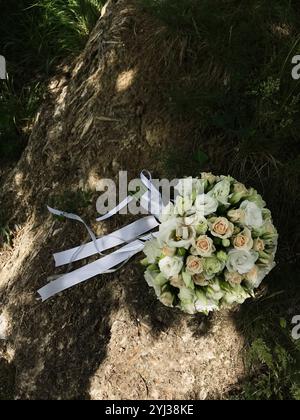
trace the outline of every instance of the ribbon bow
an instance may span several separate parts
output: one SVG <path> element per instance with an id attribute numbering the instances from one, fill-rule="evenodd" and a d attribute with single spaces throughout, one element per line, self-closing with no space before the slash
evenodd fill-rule
<path id="1" fill-rule="evenodd" d="M 116 267 L 126 262 L 135 255 L 143 250 L 145 242 L 150 239 L 154 235 L 146 234 L 159 226 L 158 218 L 162 211 L 163 205 L 161 194 L 153 184 L 151 175 L 148 171 L 143 171 L 140 176 L 141 180 L 147 191 L 140 197 L 140 205 L 145 209 L 149 210 L 152 215 L 143 218 L 124 227 L 112 233 L 97 239 L 95 235 L 82 218 L 77 215 L 64 212 L 48 207 L 49 212 L 57 216 L 61 216 L 82 223 L 86 228 L 92 240 L 87 244 L 54 254 L 55 266 L 60 267 L 98 254 L 102 257 L 96 261 L 78 269 L 63 275 L 37 291 L 43 302 L 61 292 L 101 274 L 110 273 L 116 271 Z M 103 221 L 108 219 L 117 213 L 135 199 L 133 196 L 129 196 L 105 215 L 96 219 L 98 221 Z M 101 253 L 121 245 L 122 247 L 106 256 Z"/>

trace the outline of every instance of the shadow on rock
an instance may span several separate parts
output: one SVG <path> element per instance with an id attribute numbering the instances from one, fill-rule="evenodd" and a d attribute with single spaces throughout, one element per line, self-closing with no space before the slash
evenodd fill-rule
<path id="1" fill-rule="evenodd" d="M 0 358 L 0 401 L 9 400 L 15 399 L 14 398 L 15 375 L 15 369 L 13 365 L 9 363 L 4 359 Z"/>

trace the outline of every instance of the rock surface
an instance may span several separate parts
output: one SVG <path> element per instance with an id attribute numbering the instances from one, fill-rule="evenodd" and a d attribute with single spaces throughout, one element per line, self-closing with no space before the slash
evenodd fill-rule
<path id="1" fill-rule="evenodd" d="M 177 311 L 162 307 L 144 282 L 142 270 L 135 259 L 117 273 L 94 279 L 43 304 L 37 300 L 36 292 L 55 271 L 51 255 L 55 251 L 63 250 L 86 240 L 85 230 L 79 225 L 56 220 L 47 214 L 45 207 L 53 194 L 63 196 L 66 191 L 75 190 L 79 187 L 94 191 L 98 181 L 104 178 L 117 178 L 118 170 L 127 170 L 130 177 L 135 178 L 143 168 L 148 168 L 161 176 L 165 175 L 162 156 L 165 151 L 175 146 L 179 150 L 192 147 L 181 134 L 186 129 L 168 111 L 167 101 L 161 88 L 172 75 L 165 64 L 163 54 L 164 47 L 153 49 L 152 40 L 162 29 L 147 16 L 136 10 L 135 3 L 127 0 L 111 0 L 107 5 L 84 51 L 74 64 L 62 70 L 55 80 L 51 81 L 47 98 L 37 117 L 29 144 L 20 162 L 6 179 L 0 191 L 1 205 L 11 217 L 11 222 L 19 225 L 12 248 L 0 252 L 0 371 L 2 375 L 0 393 L 4 393 L 3 382 L 11 398 L 50 399 L 87 399 L 208 398 L 221 397 L 242 378 L 244 372 L 241 354 L 244 343 L 230 312 L 222 312 L 210 318 L 187 316 Z M 98 234 L 128 223 L 129 217 L 120 216 L 98 227 Z M 93 220 L 97 214 L 94 205 L 83 213 L 86 219 Z"/>

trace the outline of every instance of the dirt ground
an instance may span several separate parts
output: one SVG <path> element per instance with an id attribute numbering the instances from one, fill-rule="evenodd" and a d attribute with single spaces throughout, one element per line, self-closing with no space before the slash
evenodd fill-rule
<path id="1" fill-rule="evenodd" d="M 178 151 L 193 148 L 192 142 L 181 134 L 188 129 L 170 114 L 162 87 L 167 81 L 171 73 L 164 61 L 165 46 L 161 45 L 161 51 L 151 49 L 151 39 L 162 30 L 147 17 L 137 12 L 133 2 L 126 0 L 116 0 L 109 2 L 83 53 L 72 66 L 62 69 L 56 80 L 51 81 L 47 98 L 37 117 L 29 144 L 20 162 L 1 183 L 0 200 L 1 206 L 10 217 L 10 225 L 15 226 L 13 247 L 0 250 L 0 398 L 34 399 L 148 399 L 221 398 L 244 377 L 242 354 L 244 340 L 237 328 L 232 313 L 224 311 L 209 318 L 188 316 L 162 306 L 145 283 L 137 258 L 115 274 L 102 276 L 92 280 L 44 303 L 37 301 L 36 290 L 46 284 L 47 278 L 55 273 L 52 257 L 53 252 L 68 248 L 87 239 L 84 229 L 75 223 L 57 221 L 47 214 L 46 207 L 52 195 L 63 194 L 78 187 L 93 191 L 97 182 L 103 178 L 116 178 L 120 170 L 127 170 L 134 179 L 144 167 L 163 178 L 165 171 L 162 159 L 164 151 L 176 146 Z M 125 215 L 94 227 L 98 234 L 114 230 L 118 226 L 127 224 L 129 220 Z M 87 221 L 95 220 L 96 210 L 94 203 L 82 213 Z M 180 46 L 173 45 L 174 52 L 180 54 Z"/>

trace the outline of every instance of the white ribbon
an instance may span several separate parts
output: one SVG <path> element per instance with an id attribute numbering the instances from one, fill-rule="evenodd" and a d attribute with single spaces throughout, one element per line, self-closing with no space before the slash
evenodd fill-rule
<path id="1" fill-rule="evenodd" d="M 100 252 L 102 252 L 131 241 L 148 232 L 156 228 L 159 224 L 154 216 L 148 216 L 110 234 L 96 240 L 97 247 Z M 58 267 L 95 255 L 97 252 L 93 241 L 89 243 L 69 250 L 54 254 L 55 264 Z"/>
<path id="2" fill-rule="evenodd" d="M 141 174 L 141 180 L 147 189 L 147 191 L 140 199 L 141 206 L 150 211 L 153 215 L 144 218 L 101 238 L 97 239 L 94 234 L 81 217 L 73 214 L 67 213 L 48 207 L 49 212 L 57 216 L 62 216 L 82 223 L 86 228 L 93 242 L 68 250 L 53 255 L 57 267 L 92 256 L 98 253 L 102 256 L 101 252 L 113 248 L 127 242 L 127 244 L 116 251 L 72 272 L 66 274 L 42 288 L 37 292 L 44 301 L 65 290 L 98 275 L 115 271 L 114 268 L 127 261 L 139 252 L 143 250 L 145 241 L 151 238 L 151 235 L 141 236 L 157 227 L 160 224 L 154 216 L 158 217 L 162 210 L 162 200 L 161 195 L 152 182 L 151 174 L 144 170 Z M 135 196 L 128 196 L 125 200 L 105 215 L 96 220 L 101 221 L 106 220 L 116 214 L 133 200 Z"/>
<path id="3" fill-rule="evenodd" d="M 141 206 L 148 210 L 149 212 L 157 217 L 159 217 L 162 212 L 163 206 L 162 198 L 160 193 L 155 186 L 152 181 L 152 177 L 149 171 L 142 171 L 140 177 L 143 184 L 144 184 L 148 191 L 142 196 L 141 201 Z"/>
<path id="4" fill-rule="evenodd" d="M 87 230 L 89 234 L 92 239 L 95 251 L 95 253 L 100 253 L 98 254 L 102 255 L 98 247 L 97 240 L 96 236 L 90 228 L 84 221 L 80 216 L 70 213 L 66 213 L 66 212 L 51 208 L 52 207 L 47 206 L 48 211 L 52 214 L 59 217 L 64 217 L 71 220 L 77 221 L 83 224 Z M 69 264 L 71 261 L 70 259 Z"/>
<path id="5" fill-rule="evenodd" d="M 117 206 L 106 214 L 96 219 L 97 222 L 103 221 L 108 219 L 114 215 L 115 215 L 129 204 L 134 198 L 133 196 L 128 196 Z"/>
<path id="6" fill-rule="evenodd" d="M 79 269 L 64 275 L 41 289 L 38 292 L 41 297 L 43 302 L 57 294 L 83 282 L 96 276 L 105 273 L 112 268 L 131 258 L 144 249 L 144 244 L 141 240 L 137 240 L 104 257 Z"/>

